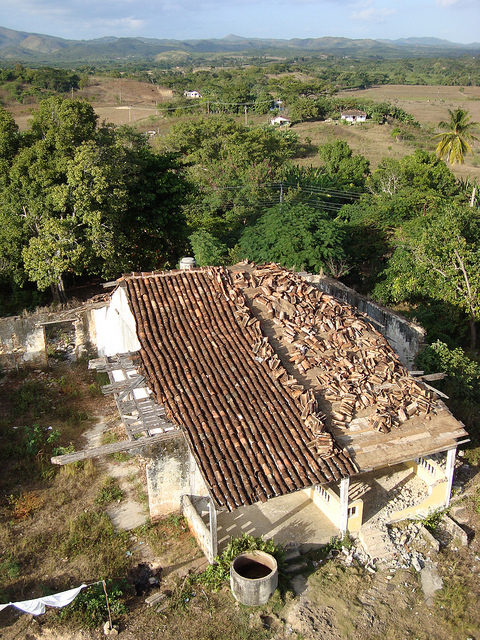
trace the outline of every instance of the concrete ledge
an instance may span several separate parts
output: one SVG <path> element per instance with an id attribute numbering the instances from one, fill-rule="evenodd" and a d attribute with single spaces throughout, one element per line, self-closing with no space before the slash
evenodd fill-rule
<path id="1" fill-rule="evenodd" d="M 452 535 L 454 539 L 459 539 L 461 546 L 468 546 L 468 538 L 467 534 L 462 527 L 461 527 L 451 518 L 445 514 L 442 519 L 443 524 L 448 533 Z"/>
<path id="2" fill-rule="evenodd" d="M 198 544 L 210 563 L 213 563 L 215 555 L 213 548 L 213 544 L 211 532 L 198 513 L 189 495 L 183 495 L 181 500 L 182 506 L 182 512 L 188 524 L 190 529 Z"/>

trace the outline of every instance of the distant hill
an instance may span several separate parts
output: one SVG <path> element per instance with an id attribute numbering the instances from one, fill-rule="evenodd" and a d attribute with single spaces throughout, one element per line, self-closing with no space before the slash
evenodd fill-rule
<path id="1" fill-rule="evenodd" d="M 243 53 L 247 55 L 295 55 L 319 53 L 340 56 L 382 57 L 435 56 L 469 53 L 480 53 L 480 42 L 464 45 L 436 38 L 408 38 L 396 40 L 354 39 L 336 37 L 278 39 L 246 38 L 231 34 L 221 39 L 177 40 L 146 38 L 128 38 L 106 37 L 89 40 L 69 40 L 47 35 L 22 32 L 0 27 L 0 60 L 4 62 L 68 63 L 88 61 L 104 61 L 153 59 L 160 54 L 183 52 L 187 54 Z"/>

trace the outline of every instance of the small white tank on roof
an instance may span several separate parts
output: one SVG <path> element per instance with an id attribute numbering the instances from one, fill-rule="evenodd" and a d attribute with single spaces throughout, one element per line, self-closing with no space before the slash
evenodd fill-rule
<path id="1" fill-rule="evenodd" d="M 196 266 L 195 258 L 191 257 L 183 257 L 180 261 L 179 268 L 183 270 L 190 270 L 195 268 Z"/>

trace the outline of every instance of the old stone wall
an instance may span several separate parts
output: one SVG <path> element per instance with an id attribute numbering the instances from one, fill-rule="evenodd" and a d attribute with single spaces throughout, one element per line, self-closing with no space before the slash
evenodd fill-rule
<path id="1" fill-rule="evenodd" d="M 190 458 L 188 446 L 184 438 L 179 438 L 175 440 L 159 444 L 151 449 L 146 467 L 146 472 L 150 514 L 152 520 L 158 519 L 168 514 L 180 511 L 182 495 L 190 493 Z"/>
<path id="2" fill-rule="evenodd" d="M 47 344 L 45 327 L 57 324 L 65 324 L 72 323 L 75 334 L 75 350 L 72 356 L 76 359 L 87 353 L 92 352 L 96 353 L 97 335 L 95 323 L 95 317 L 101 309 L 108 309 L 108 303 L 92 303 L 76 308 L 54 312 L 39 312 L 26 316 L 12 316 L 0 318 L 0 369 L 7 370 L 22 367 L 44 368 L 48 366 Z"/>
<path id="3" fill-rule="evenodd" d="M 22 317 L 18 316 L 9 316 L 11 317 L 0 318 L 0 369 L 12 369 L 22 366 L 29 366 L 40 368 L 47 366 L 47 358 L 44 329 L 43 325 L 38 324 L 41 318 L 37 316 Z"/>
<path id="4" fill-rule="evenodd" d="M 395 350 L 403 364 L 410 369 L 414 368 L 414 361 L 424 342 L 426 331 L 419 325 L 411 322 L 399 314 L 372 301 L 336 280 L 320 275 L 302 273 L 306 280 L 310 282 L 326 293 L 346 302 L 366 315 L 371 321 L 373 326 L 384 335 L 391 347 Z"/>

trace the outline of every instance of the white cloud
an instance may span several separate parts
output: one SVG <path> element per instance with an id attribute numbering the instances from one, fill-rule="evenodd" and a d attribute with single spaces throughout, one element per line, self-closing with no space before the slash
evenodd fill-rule
<path id="1" fill-rule="evenodd" d="M 396 13 L 395 9 L 383 7 L 376 7 L 371 0 L 363 3 L 359 2 L 352 6 L 352 10 L 350 17 L 354 20 L 372 23 L 383 23 L 388 16 Z"/>
<path id="2" fill-rule="evenodd" d="M 144 28 L 147 23 L 145 20 L 139 19 L 132 16 L 127 16 L 127 17 L 112 19 L 105 19 L 97 21 L 97 27 L 104 26 L 104 27 L 119 30 L 125 32 L 138 32 Z"/>

